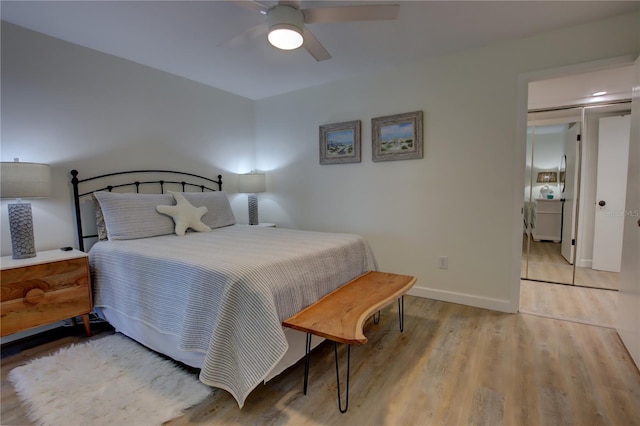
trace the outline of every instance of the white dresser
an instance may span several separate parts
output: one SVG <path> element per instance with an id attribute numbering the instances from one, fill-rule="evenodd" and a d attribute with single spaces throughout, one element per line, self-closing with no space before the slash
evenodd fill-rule
<path id="1" fill-rule="evenodd" d="M 562 219 L 562 208 L 563 204 L 561 199 L 537 199 L 535 202 L 535 225 L 532 232 L 532 236 L 535 241 L 546 240 L 557 242 L 561 241 Z"/>

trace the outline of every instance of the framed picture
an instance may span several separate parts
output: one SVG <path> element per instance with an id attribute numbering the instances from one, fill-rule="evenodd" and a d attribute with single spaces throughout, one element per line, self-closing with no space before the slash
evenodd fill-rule
<path id="1" fill-rule="evenodd" d="M 331 164 L 354 163 L 361 162 L 361 121 L 353 121 L 323 125 L 320 126 L 319 131 L 320 155 L 320 164 Z"/>
<path id="2" fill-rule="evenodd" d="M 372 158 L 374 162 L 411 159 L 419 159 L 423 158 L 423 111 L 416 111 L 402 114 L 373 118 L 372 122 Z"/>

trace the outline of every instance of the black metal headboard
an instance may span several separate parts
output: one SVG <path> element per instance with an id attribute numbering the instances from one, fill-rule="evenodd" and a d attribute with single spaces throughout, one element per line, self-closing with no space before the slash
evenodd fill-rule
<path id="1" fill-rule="evenodd" d="M 84 251 L 84 239 L 97 238 L 97 235 L 84 235 L 82 223 L 81 200 L 84 197 L 90 196 L 93 192 L 106 190 L 110 192 L 116 188 L 122 188 L 131 187 L 138 194 L 142 186 L 155 185 L 157 189 L 159 184 L 160 193 L 165 193 L 165 185 L 172 185 L 186 193 L 188 188 L 192 189 L 199 188 L 202 192 L 209 191 L 222 191 L 222 175 L 218 175 L 216 180 L 190 173 L 166 170 L 139 170 L 110 173 L 83 179 L 78 179 L 78 170 L 71 170 L 71 181 L 73 188 L 74 203 L 76 220 L 76 225 L 78 236 L 78 246 L 79 250 Z M 144 176 L 155 176 L 148 180 L 137 180 L 130 182 L 120 182 L 117 178 L 127 175 Z M 81 192 L 80 185 L 93 181 L 96 185 L 89 190 Z M 161 178 L 157 180 L 156 176 L 165 176 L 170 177 L 167 179 Z M 206 186 L 214 183 L 217 189 Z M 111 180 L 113 184 L 104 185 Z M 185 179 L 191 179 L 191 181 L 183 180 Z M 201 183 L 194 183 L 197 181 Z"/>

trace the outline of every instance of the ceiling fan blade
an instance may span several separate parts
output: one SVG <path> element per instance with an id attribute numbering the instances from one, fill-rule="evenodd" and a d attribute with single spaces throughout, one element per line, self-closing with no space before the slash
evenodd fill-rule
<path id="1" fill-rule="evenodd" d="M 291 6 L 297 9 L 299 9 L 301 5 L 301 0 L 280 0 L 278 3 L 278 5 L 284 5 Z"/>
<path id="2" fill-rule="evenodd" d="M 257 11 L 263 14 L 266 14 L 266 12 L 269 8 L 269 7 L 257 1 L 253 0 L 231 0 L 232 3 L 250 10 Z"/>
<path id="3" fill-rule="evenodd" d="M 303 46 L 317 61 L 321 61 L 326 60 L 331 58 L 331 55 L 329 53 L 319 41 L 308 28 L 304 27 L 303 32 L 303 37 L 304 39 Z"/>
<path id="4" fill-rule="evenodd" d="M 269 27 L 267 23 L 263 23 L 256 26 L 230 39 L 228 39 L 222 42 L 218 43 L 217 47 L 228 47 L 237 46 L 241 44 L 257 37 L 264 34 L 268 31 Z"/>
<path id="5" fill-rule="evenodd" d="M 358 21 L 381 20 L 393 20 L 397 18 L 400 6 L 398 5 L 364 5 L 360 6 L 346 6 L 319 8 L 302 9 L 305 23 L 320 23 L 343 22 Z"/>

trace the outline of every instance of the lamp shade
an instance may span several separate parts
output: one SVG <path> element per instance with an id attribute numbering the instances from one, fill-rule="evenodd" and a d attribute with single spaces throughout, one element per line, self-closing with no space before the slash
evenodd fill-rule
<path id="1" fill-rule="evenodd" d="M 265 174 L 257 173 L 250 174 L 239 175 L 239 192 L 244 193 L 258 193 L 266 191 L 266 183 Z"/>
<path id="2" fill-rule="evenodd" d="M 558 182 L 557 177 L 557 172 L 551 171 L 547 171 L 545 172 L 540 172 L 537 174 L 537 178 L 536 182 L 539 183 L 556 183 Z"/>
<path id="3" fill-rule="evenodd" d="M 0 198 L 20 198 L 51 197 L 51 177 L 50 166 L 46 164 L 22 162 L 0 162 Z"/>

